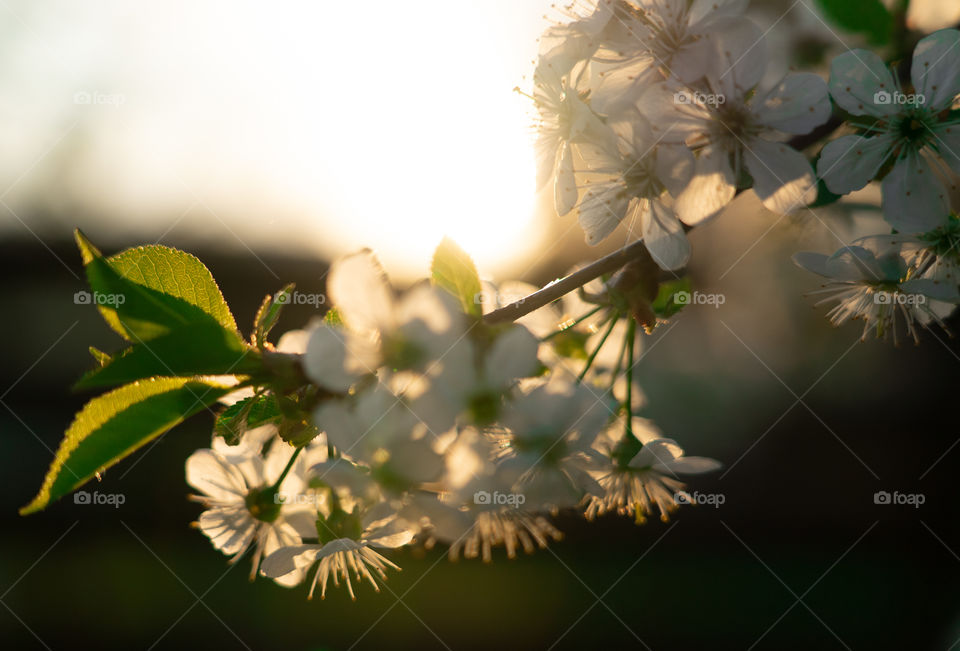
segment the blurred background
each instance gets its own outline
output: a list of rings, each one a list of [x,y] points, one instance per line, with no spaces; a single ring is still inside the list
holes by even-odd
[[[817,279],[795,268],[788,257],[800,249],[830,252],[857,236],[879,231],[878,192],[870,188],[827,210],[777,219],[747,192],[721,217],[692,233],[696,289],[725,296],[723,306],[693,305],[646,340],[642,370],[647,415],[691,454],[720,459],[725,469],[691,483],[690,490],[722,498],[722,505],[685,508],[669,523],[558,517],[567,539],[530,557],[449,563],[443,549],[407,548],[391,555],[401,567],[379,594],[361,586],[356,604],[340,589],[321,602],[265,581],[249,584],[247,559],[232,568],[190,524],[200,509],[186,500],[183,460],[208,443],[213,416],[203,413],[110,471],[94,489],[126,496],[121,507],[75,504],[69,497],[37,515],[19,519],[15,511],[33,496],[71,417],[89,397],[68,389],[91,364],[87,346],[113,351],[121,346],[92,308],[72,298],[85,285],[71,233],[78,226],[107,253],[154,242],[189,250],[208,264],[245,333],[263,296],[292,281],[304,292],[322,292],[329,260],[365,245],[375,248],[399,285],[426,274],[432,249],[447,234],[473,254],[484,277],[545,283],[625,242],[621,230],[601,249],[588,249],[573,215],[559,219],[534,187],[532,114],[527,100],[513,88],[528,89],[538,34],[557,13],[546,0],[279,3],[187,2],[148,3],[3,0],[0,4],[0,266],[6,293],[0,335],[6,344],[0,367],[0,471],[8,487],[0,498],[0,637],[5,648],[295,648],[575,648],[954,648],[960,640],[960,543],[955,478],[960,470],[956,407],[960,344],[942,330],[922,333],[920,346],[857,342],[858,326],[833,329],[805,293],[818,287]],[[811,2],[753,2],[750,15],[769,31],[771,80],[799,61],[820,71],[832,55],[865,43],[862,36],[826,26]],[[286,310],[278,329],[299,328],[319,312],[303,304]],[[879,491],[922,496],[923,505],[875,503]],[[947,14],[960,6],[952,0],[926,5]]]

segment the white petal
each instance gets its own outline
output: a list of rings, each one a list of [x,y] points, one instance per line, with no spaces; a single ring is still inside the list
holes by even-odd
[[[535,151],[537,163],[537,191],[546,186],[553,177],[556,170],[560,143],[559,137],[555,131],[548,131],[540,134],[535,143]]]
[[[219,501],[227,502],[234,501],[242,502],[246,494],[247,487],[242,474],[238,471],[236,467],[211,450],[203,449],[195,452],[186,460],[186,479],[189,484],[207,496]]]
[[[572,147],[565,142],[561,148],[558,172],[555,181],[555,206],[557,214],[561,216],[568,214],[576,205],[578,198],[578,193],[574,171]]]
[[[917,92],[926,98],[925,107],[938,111],[950,106],[954,99],[960,92],[960,31],[953,29],[945,29],[936,32],[919,41],[914,51],[914,56],[911,67],[911,80]]]
[[[955,173],[960,174],[960,125],[955,124],[951,126],[942,125],[934,128],[935,139],[932,144],[939,154]]]
[[[587,192],[579,209],[579,222],[585,234],[586,242],[590,245],[598,244],[613,232],[624,218],[630,200],[621,184],[611,184],[601,189],[594,188]]]
[[[507,386],[515,379],[529,376],[536,372],[539,365],[537,354],[539,343],[538,339],[528,330],[522,326],[516,325],[506,332],[498,336],[491,348],[484,363],[486,380],[492,387],[503,388]]]
[[[789,134],[806,134],[829,119],[832,110],[826,84],[820,76],[812,73],[791,74],[766,96],[755,112],[760,121],[767,126]]]
[[[325,432],[329,442],[344,451],[350,450],[356,442],[357,438],[364,434],[365,429],[355,416],[342,404],[338,401],[326,401],[317,408],[313,415],[313,422],[321,431]]]
[[[726,103],[741,101],[744,96],[760,82],[767,64],[766,44],[761,29],[747,18],[732,22],[728,28],[711,36],[715,49],[713,60],[713,69],[707,73],[713,87],[724,95]]]
[[[597,89],[591,96],[590,106],[599,113],[606,115],[611,115],[619,113],[634,103],[650,84],[662,79],[652,57],[646,55],[629,60],[625,63],[604,71]]]
[[[677,196],[682,193],[692,178],[695,166],[695,160],[691,151],[685,145],[659,145],[656,152],[656,176],[666,187],[671,196]]]
[[[280,548],[266,557],[261,564],[261,572],[268,577],[275,578],[284,576],[297,570],[308,568],[314,563],[322,547],[315,544],[309,545],[298,545]]]
[[[713,459],[702,457],[684,457],[671,462],[667,466],[672,473],[687,474],[699,474],[714,471],[722,467],[721,463]]]
[[[830,191],[842,195],[861,189],[874,178],[891,151],[894,137],[891,133],[873,137],[865,137],[853,135],[844,136],[830,142],[823,148],[817,166],[817,173],[824,181]]]
[[[897,87],[889,70],[877,54],[860,48],[845,53],[834,59],[831,65],[829,88],[831,94],[838,105],[854,115],[871,115],[875,117],[883,117],[893,115],[899,112],[899,107],[890,100]]]
[[[385,273],[376,257],[368,249],[338,260],[332,265],[328,277],[328,292],[333,303],[346,323],[351,327],[363,331],[374,330],[389,327],[392,322],[392,312],[393,300]]]
[[[682,268],[689,261],[691,249],[683,228],[673,211],[658,200],[648,201],[648,208],[642,216],[641,221],[644,242],[653,259],[662,269],[671,270]]]
[[[693,0],[689,10],[687,18],[691,27],[699,27],[722,18],[733,17],[742,15],[749,3],[749,0]]]
[[[219,508],[210,509],[202,513],[198,519],[200,529],[211,541],[215,548],[230,556],[239,553],[247,548],[253,539],[256,531],[256,523],[243,505],[235,507]]]
[[[733,198],[735,194],[734,178],[727,152],[711,147],[700,151],[696,159],[694,175],[686,189],[678,196],[674,206],[675,213],[685,224],[693,226],[705,221],[719,214]]]
[[[945,188],[935,176],[930,166],[921,155],[912,154],[897,162],[882,184],[883,198],[882,205],[885,221],[902,233],[910,234],[930,231],[945,223],[949,212],[949,206]]]
[[[332,327],[321,325],[313,330],[310,336],[304,361],[304,370],[308,378],[318,385],[334,391],[344,392],[352,386],[362,375],[374,372],[370,369],[377,367],[377,353],[372,341],[365,345],[363,335],[352,335]],[[348,339],[353,343],[348,350]]]
[[[767,209],[779,214],[786,214],[813,202],[817,195],[817,184],[811,165],[802,154],[784,143],[776,143],[757,138],[750,141],[744,152],[744,161],[754,180],[753,189]]]
[[[824,277],[830,277],[827,271],[826,263],[828,259],[827,255],[815,252],[798,252],[791,257],[796,265],[806,270],[817,274]]]

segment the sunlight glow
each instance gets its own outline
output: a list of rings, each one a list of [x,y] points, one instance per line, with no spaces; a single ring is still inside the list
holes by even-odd
[[[214,0],[198,3],[176,0],[131,12],[125,0],[107,0],[93,7],[58,1],[53,9],[11,0],[25,26],[10,43],[20,53],[0,64],[0,79],[12,88],[1,140],[14,143],[0,177],[12,184],[25,168],[37,171],[6,198],[19,207],[56,199],[87,227],[119,234],[120,239],[145,238],[183,243],[200,241],[252,251],[276,250],[329,258],[366,246],[376,249],[390,272],[407,277],[426,273],[433,248],[447,234],[475,256],[481,271],[523,270],[523,262],[543,241],[534,218],[535,184],[533,109],[513,87],[528,87],[549,0],[427,0],[267,4]],[[77,103],[77,93],[96,100]],[[42,87],[27,81],[44,78]]]

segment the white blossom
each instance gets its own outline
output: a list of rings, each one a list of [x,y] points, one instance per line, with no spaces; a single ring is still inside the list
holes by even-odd
[[[941,30],[922,39],[916,47],[911,67],[911,77],[915,92],[906,95],[895,77],[876,54],[865,50],[854,50],[836,58],[831,65],[830,92],[839,106],[854,116],[863,116],[871,120],[864,135],[847,135],[825,145],[818,164],[818,172],[832,192],[844,194],[860,189],[876,177],[885,164],[892,163],[892,168],[883,180],[883,211],[886,221],[902,233],[918,233],[932,230],[945,223],[949,212],[949,201],[945,179],[960,171],[960,120],[943,117],[960,93],[960,68],[956,60],[960,37],[958,30]]]

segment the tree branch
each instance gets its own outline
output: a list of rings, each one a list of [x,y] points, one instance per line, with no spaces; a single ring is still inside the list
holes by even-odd
[[[565,277],[549,284],[537,291],[515,302],[487,314],[483,317],[484,322],[490,324],[514,321],[554,301],[606,273],[614,272],[633,260],[647,253],[643,240],[638,240],[612,253]]]

